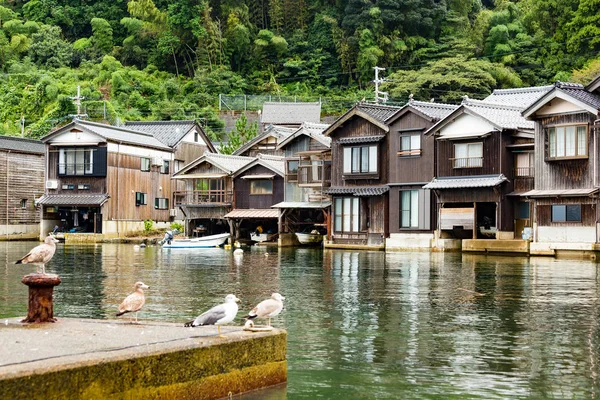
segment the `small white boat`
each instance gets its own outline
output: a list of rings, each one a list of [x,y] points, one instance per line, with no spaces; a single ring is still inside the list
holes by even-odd
[[[231,235],[228,233],[222,233],[224,234],[219,234],[195,238],[183,239],[174,239],[167,241],[162,244],[163,248],[210,248],[220,246],[224,244]]]
[[[298,240],[301,244],[307,245],[311,245],[320,244],[323,240],[323,235],[314,233],[302,233],[296,232],[295,234]]]

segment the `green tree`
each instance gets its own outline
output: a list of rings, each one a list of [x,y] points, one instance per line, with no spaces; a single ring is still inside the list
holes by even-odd
[[[237,120],[235,128],[226,135],[227,142],[219,147],[219,151],[223,154],[231,154],[234,152],[245,143],[253,139],[258,133],[258,123],[256,122],[249,124],[246,116],[243,112]]]
[[[60,30],[57,26],[42,25],[39,31],[33,34],[31,44],[29,47],[29,55],[34,62],[39,65],[48,68],[57,68],[67,66],[70,64],[73,54],[72,46],[63,39]]]

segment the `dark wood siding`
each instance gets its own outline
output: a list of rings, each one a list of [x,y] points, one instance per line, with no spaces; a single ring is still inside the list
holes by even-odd
[[[256,165],[234,179],[235,195],[235,209],[270,209],[272,205],[276,204],[284,200],[284,178],[276,174],[271,170],[261,165]],[[253,174],[275,174],[273,181],[273,193],[270,195],[251,195],[250,191],[251,179],[241,179],[244,176]]]
[[[573,199],[569,199],[572,200],[566,204],[581,204],[581,222],[552,222],[552,205],[540,204],[536,205],[536,221],[539,226],[594,226],[596,217],[596,206],[593,204],[582,204]],[[551,204],[561,204],[560,202],[556,201]]]
[[[44,154],[31,154],[0,150],[0,224],[32,224],[39,223],[40,219],[40,213],[34,206],[34,200],[42,196],[44,192],[44,181],[45,159]],[[21,208],[21,200],[26,200],[25,208]]]
[[[474,138],[462,140],[437,140],[438,152],[438,177],[459,176],[498,174],[503,173],[500,169],[500,146],[502,141],[500,132],[495,132],[484,138]],[[478,142],[483,142],[483,163],[481,168],[453,168],[452,160],[455,156],[454,147],[455,144],[469,143],[474,143]]]
[[[540,190],[567,189],[588,188],[593,186],[593,137],[590,127],[596,117],[586,111],[582,113],[570,114],[548,117],[536,121],[535,132],[535,146],[536,150],[535,159],[535,189]],[[551,161],[547,161],[546,158],[548,143],[545,128],[556,125],[573,124],[580,124],[583,123],[588,124],[588,153],[589,157],[586,159]]]

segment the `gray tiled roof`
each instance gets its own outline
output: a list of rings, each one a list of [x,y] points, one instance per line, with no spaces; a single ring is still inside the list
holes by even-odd
[[[258,154],[256,158],[264,164],[268,166],[273,170],[278,172],[282,175],[285,174],[285,158],[282,156],[267,155],[263,154]]]
[[[256,137],[245,143],[232,154],[236,155],[240,155],[244,153],[248,150],[253,146],[268,137],[271,136],[275,137],[278,143],[285,139],[294,133],[298,129],[296,128],[285,127],[272,125],[266,130],[262,133],[257,135]]]
[[[326,194],[334,195],[343,194],[350,194],[357,197],[379,196],[389,191],[389,186],[385,185],[380,185],[376,186],[366,186],[344,187],[331,187],[322,191]]]
[[[322,132],[330,126],[327,124],[318,124],[314,123],[304,122],[301,127],[296,130],[290,135],[278,141],[277,149],[281,149],[289,143],[294,139],[302,135],[305,135],[314,139],[319,142],[324,146],[330,149],[331,141],[331,137],[323,135]]]
[[[153,121],[149,122],[141,121],[129,121],[125,123],[125,127],[132,130],[151,134],[160,141],[170,147],[174,147],[196,124],[194,120],[183,120],[179,121]]]
[[[71,123],[98,135],[108,140],[119,142],[124,142],[146,147],[151,147],[171,151],[172,149],[159,141],[150,134],[142,132],[134,131],[129,129],[98,123],[80,120],[75,120]],[[42,141],[56,133],[70,127],[72,125],[70,124],[54,131],[43,137]]]
[[[291,103],[281,102],[264,102],[262,112],[261,123],[266,124],[300,124],[303,122],[320,122],[321,105],[319,102],[311,103],[295,102]]]
[[[377,120],[381,122],[384,122],[398,111],[401,107],[366,103],[361,102],[356,105],[356,108]]]
[[[451,104],[428,102],[424,102],[412,100],[407,103],[406,106],[410,106],[433,119],[439,120],[444,118],[458,108],[460,106]]]
[[[435,178],[429,183],[423,186],[424,189],[456,189],[471,188],[494,187],[508,180],[503,174],[499,175],[481,175],[475,176],[453,177],[443,177]]]
[[[374,135],[372,136],[362,136],[346,137],[338,139],[337,142],[341,144],[367,143],[372,143],[381,141],[386,136],[384,135]]]
[[[470,110],[486,119],[502,129],[534,129],[534,122],[526,119],[521,114],[522,108],[504,105],[495,104],[477,100],[469,99],[465,97],[462,104],[466,109]]]
[[[109,196],[105,194],[69,194],[53,195],[45,194],[38,200],[38,204],[53,206],[99,206],[103,204],[108,200]]]
[[[214,153],[205,152],[203,156],[208,160],[214,165],[226,172],[232,173],[242,168],[253,161],[255,159],[251,157],[240,156],[234,155],[229,155]]]
[[[41,154],[45,154],[45,144],[38,140],[16,137],[4,136],[0,136],[0,149],[2,149],[19,152]]]
[[[489,103],[519,107],[525,109],[550,91],[555,87],[552,85],[546,85],[548,86],[527,87],[523,88],[501,89],[496,89],[487,97],[482,101]]]
[[[558,82],[556,84],[557,89],[567,94],[580,101],[581,101],[598,110],[600,110],[600,96],[596,94],[586,91],[582,85],[570,83]]]

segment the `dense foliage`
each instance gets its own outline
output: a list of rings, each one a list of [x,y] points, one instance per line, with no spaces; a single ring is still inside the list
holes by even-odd
[[[0,134],[19,134],[22,120],[27,135],[38,136],[76,112],[66,96],[74,96],[79,84],[86,99],[86,112],[98,120],[199,118],[214,135],[223,127],[215,112],[218,94],[259,93],[340,97],[353,100],[372,95],[373,66],[385,67],[388,81],[383,87],[394,101],[405,101],[410,92],[420,99],[459,100],[463,94],[480,99],[495,88],[545,84],[557,79],[585,81],[600,71],[600,0],[238,0],[91,0],[84,2],[69,0],[40,0],[18,1],[0,0]]]

